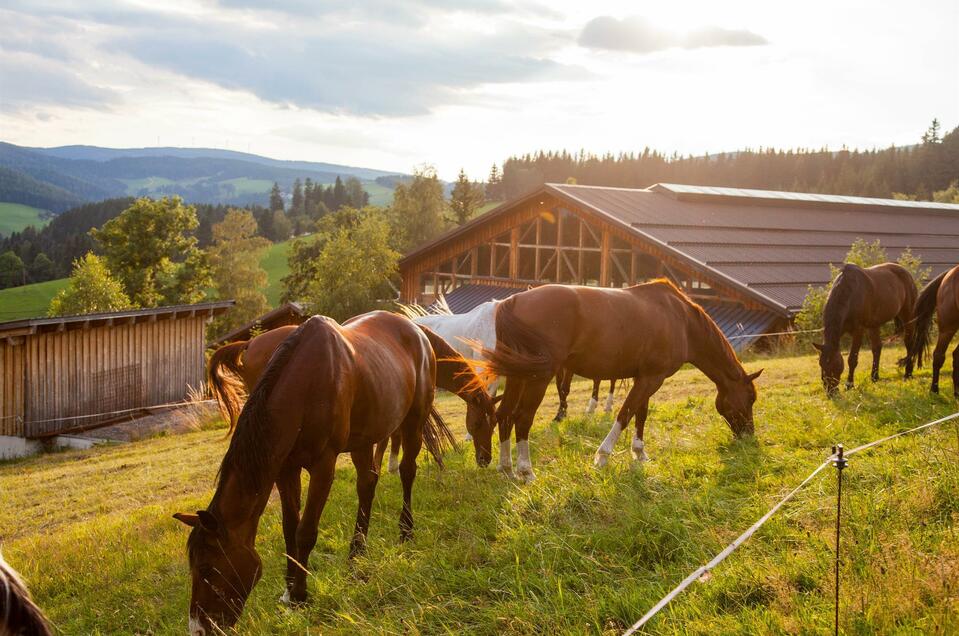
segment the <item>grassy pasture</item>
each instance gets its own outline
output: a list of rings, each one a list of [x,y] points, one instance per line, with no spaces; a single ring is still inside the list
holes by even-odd
[[[0,322],[32,317],[42,317],[46,315],[50,302],[55,295],[68,284],[68,279],[64,278],[0,290]]]
[[[748,368],[763,366],[755,441],[735,442],[713,408],[713,386],[696,369],[681,370],[656,395],[646,433],[650,464],[632,466],[623,439],[606,470],[593,470],[590,457],[610,426],[603,415],[549,423],[557,402],[550,390],[530,438],[537,481],[528,485],[514,484],[492,470],[478,471],[467,447],[450,456],[445,472],[423,458],[414,491],[415,541],[398,543],[399,478],[386,473],[381,479],[374,506],[368,554],[351,571],[345,556],[355,514],[354,473],[343,457],[311,560],[310,605],[295,611],[278,605],[283,569],[279,506],[274,496],[261,522],[257,546],[266,567],[239,626],[240,633],[323,634],[384,633],[620,633],[684,576],[719,551],[822,460],[835,440],[852,446],[955,411],[953,400],[928,395],[928,371],[913,381],[866,382],[832,402],[823,396],[814,356],[749,361]],[[220,429],[84,451],[67,452],[0,464],[0,533],[6,558],[25,575],[37,599],[63,633],[183,633],[190,586],[184,552],[187,531],[169,515],[204,507],[211,496],[213,477],[227,444]],[[854,457],[846,472],[842,614],[845,633],[948,634],[959,630],[959,427],[949,424]],[[834,473],[831,468],[714,572],[708,582],[694,585],[651,624],[648,634],[831,634]],[[461,434],[463,407],[453,397],[442,396],[439,407]],[[570,412],[583,408],[589,385],[576,382]],[[885,351],[884,378],[895,378],[896,349]]]
[[[41,219],[41,215],[45,210],[17,203],[0,202],[0,236],[7,235],[22,230],[31,225],[39,229],[47,222]]]

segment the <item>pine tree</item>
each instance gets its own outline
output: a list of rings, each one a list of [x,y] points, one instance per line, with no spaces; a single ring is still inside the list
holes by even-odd
[[[493,163],[485,190],[486,199],[492,201],[498,201],[503,200],[502,180],[502,176],[497,165]]]
[[[281,192],[277,182],[274,183],[270,193],[269,202],[270,211],[284,211],[284,205]]]
[[[483,203],[483,197],[480,185],[470,181],[462,168],[451,192],[450,205],[452,216],[451,221],[461,225],[470,220]]]
[[[305,213],[304,200],[304,194],[303,185],[298,177],[294,182],[292,196],[291,209],[289,213],[291,217],[301,216]]]
[[[332,191],[332,204],[331,209],[335,211],[339,210],[342,206],[347,204],[347,194],[346,189],[341,178],[337,175]]]

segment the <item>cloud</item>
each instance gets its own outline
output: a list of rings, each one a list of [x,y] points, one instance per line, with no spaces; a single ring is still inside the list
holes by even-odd
[[[0,54],[0,85],[3,89],[0,93],[0,112],[11,113],[30,111],[40,106],[60,106],[106,110],[116,101],[117,96],[114,91],[91,84],[59,64],[36,56],[5,51]]]
[[[674,32],[658,27],[645,18],[638,16],[632,16],[620,19],[609,16],[600,16],[593,19],[585,25],[578,39],[579,45],[590,49],[621,51],[642,54],[673,48],[698,48],[728,46],[751,46],[767,44],[767,40],[758,34],[745,30],[730,30],[717,27],[708,27],[684,34]]]

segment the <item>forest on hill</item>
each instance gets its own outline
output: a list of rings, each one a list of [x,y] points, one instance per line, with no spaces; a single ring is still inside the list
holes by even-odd
[[[573,178],[577,184],[643,188],[659,182],[890,198],[897,194],[921,200],[930,200],[934,192],[944,190],[959,178],[959,126],[943,136],[936,119],[916,145],[872,150],[793,150],[759,149],[692,157],[671,156],[647,148],[639,153],[595,155],[584,152],[544,151],[508,158],[500,170],[494,167],[489,191],[494,199],[505,200],[521,195],[546,182],[565,182]]]

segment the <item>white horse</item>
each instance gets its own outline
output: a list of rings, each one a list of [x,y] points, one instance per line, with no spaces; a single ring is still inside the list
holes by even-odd
[[[449,343],[455,350],[469,360],[477,360],[481,358],[480,348],[496,348],[495,319],[495,307],[501,301],[493,300],[482,303],[466,314],[454,314],[449,307],[444,296],[441,295],[431,308],[427,308],[414,304],[409,305],[399,304],[401,312],[416,323],[428,327]],[[497,378],[486,388],[491,396],[495,398],[501,380]],[[471,441],[471,436],[467,432],[466,441]],[[480,367],[476,366],[476,371],[480,372]]]

